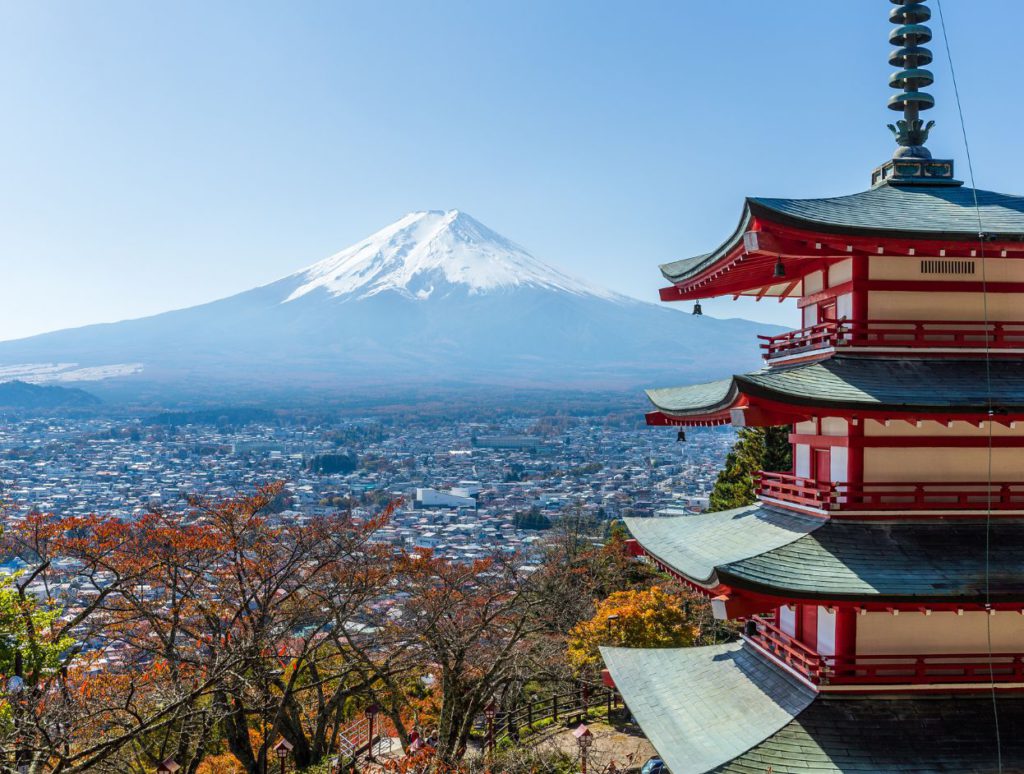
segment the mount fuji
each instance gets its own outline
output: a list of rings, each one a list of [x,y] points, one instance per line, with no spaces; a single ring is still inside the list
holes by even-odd
[[[540,260],[461,211],[413,212],[356,244],[281,280],[214,302],[134,320],[69,329],[0,344],[0,380],[18,379],[41,383],[90,381],[89,391],[137,397],[169,396],[217,398],[228,394],[253,398],[285,393],[332,395],[415,386],[472,386],[558,388],[605,390],[691,379],[709,379],[756,366],[755,333],[773,329],[744,320],[695,317],[678,310],[629,298],[570,276]]]

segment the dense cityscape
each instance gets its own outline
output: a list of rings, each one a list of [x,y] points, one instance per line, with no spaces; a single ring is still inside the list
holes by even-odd
[[[96,513],[130,519],[152,510],[188,511],[190,497],[227,498],[277,480],[287,485],[275,504],[276,518],[299,521],[343,509],[369,514],[398,499],[402,504],[379,538],[406,548],[428,548],[451,558],[470,560],[496,549],[526,550],[565,509],[580,508],[601,521],[625,515],[648,515],[667,504],[696,511],[704,507],[717,470],[734,436],[731,431],[689,431],[686,443],[679,443],[674,429],[643,427],[636,416],[624,414],[603,417],[539,416],[450,419],[338,416],[310,419],[256,412],[240,417],[229,411],[132,417],[8,417],[0,427],[0,480],[7,519],[17,519],[32,511],[69,515]]]

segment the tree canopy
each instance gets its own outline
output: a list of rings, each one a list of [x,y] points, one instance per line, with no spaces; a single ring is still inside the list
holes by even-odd
[[[610,645],[640,648],[682,647],[694,644],[699,630],[683,597],[666,591],[660,585],[644,589],[633,589],[614,592],[600,603],[593,617],[576,625],[569,634],[568,657],[571,664],[581,670],[600,667],[601,662],[599,646]]]
[[[761,471],[789,471],[792,466],[792,448],[789,441],[790,426],[774,426],[770,427],[745,427],[740,429],[737,440],[727,457],[724,465],[717,478],[710,497],[709,511],[720,511],[740,507],[754,503],[756,499],[756,472]]]

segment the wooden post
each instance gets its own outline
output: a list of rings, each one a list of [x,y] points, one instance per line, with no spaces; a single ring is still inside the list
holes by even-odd
[[[612,713],[613,699],[613,692],[611,688],[608,688],[606,697],[607,703],[607,719],[610,723]]]
[[[558,696],[554,695],[552,698],[552,718],[556,723],[558,719]]]

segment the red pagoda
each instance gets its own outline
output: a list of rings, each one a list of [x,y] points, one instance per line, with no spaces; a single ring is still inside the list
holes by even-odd
[[[925,146],[930,127],[919,117],[934,101],[923,89],[932,83],[927,5],[893,0],[892,107],[904,117],[891,127],[899,149],[872,174],[871,189],[850,196],[809,200],[749,198],[734,233],[713,252],[660,267],[671,285],[660,292],[664,301],[692,301],[726,295],[797,300],[803,328],[763,340],[763,370],[704,385],[650,390],[649,425],[791,427],[792,471],[760,473],[757,503],[740,509],[696,515],[672,510],[626,521],[641,553],[688,586],[711,598],[716,617],[745,621],[740,641],[718,646],[680,649],[602,649],[609,673],[647,735],[674,774],[697,772],[1024,772],[1024,392],[1024,198],[973,189],[954,179],[953,160],[933,159]]]

